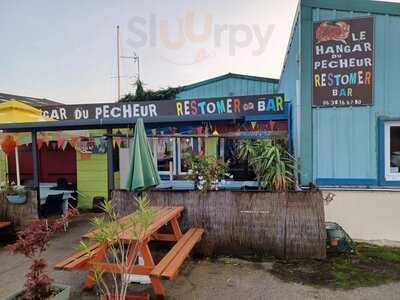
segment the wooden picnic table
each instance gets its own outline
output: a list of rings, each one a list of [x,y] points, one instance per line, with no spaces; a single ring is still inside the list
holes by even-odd
[[[201,238],[204,230],[199,228],[191,228],[183,235],[179,225],[178,219],[184,209],[183,207],[153,207],[155,214],[153,221],[142,236],[140,247],[140,252],[144,261],[144,265],[140,265],[136,264],[132,266],[128,273],[139,275],[149,275],[154,291],[157,296],[165,296],[165,290],[160,279],[173,279],[177,274],[180,267],[194,246]],[[105,258],[110,245],[106,244],[95,243],[90,247],[91,255],[88,255],[87,251],[81,251],[65,259],[56,265],[55,269],[62,270],[82,270],[89,271],[85,285],[86,288],[91,288],[95,285],[94,272],[95,269],[99,269],[105,272],[111,272],[118,273],[119,269],[117,265],[113,263],[107,263]],[[153,240],[176,242],[170,251],[156,264],[149,247],[149,242]],[[132,228],[127,227],[126,229],[119,233],[119,238],[126,243],[131,243],[131,248],[137,242],[137,238],[133,232]],[[95,230],[84,235],[82,238],[88,240],[93,240],[95,234]],[[167,225],[170,226],[172,233],[159,233],[160,229]],[[122,218],[117,221],[123,223],[130,224],[131,215]],[[130,258],[134,259],[135,253],[132,253]]]

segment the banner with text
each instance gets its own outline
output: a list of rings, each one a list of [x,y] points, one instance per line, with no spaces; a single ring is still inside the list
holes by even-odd
[[[313,43],[313,106],[323,107],[373,105],[373,89],[374,39],[373,35],[374,29],[374,21],[373,17],[362,17],[342,20],[315,22],[313,30],[314,34]]]
[[[106,103],[78,105],[72,105],[50,106],[42,108],[43,115],[58,120],[90,120],[135,119],[141,117],[145,119],[155,119],[165,117],[179,121],[179,119],[184,117],[191,120],[201,120],[214,119],[219,116],[223,119],[226,119],[248,115],[261,114],[281,114],[285,113],[284,94],[273,94],[271,95],[265,95],[234,97],[228,97],[188,100],[168,100],[154,101],[132,102]]]

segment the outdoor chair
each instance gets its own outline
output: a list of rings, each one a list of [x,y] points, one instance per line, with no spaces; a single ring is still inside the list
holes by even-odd
[[[53,187],[52,190],[73,190],[75,189],[74,185],[70,184],[69,184],[67,179],[62,177],[63,178],[58,178],[56,182],[58,182],[57,183],[56,187]]]
[[[56,216],[61,217],[63,214],[63,204],[64,200],[63,197],[63,193],[59,194],[51,195],[47,196],[46,201],[41,207],[41,216],[46,219],[46,223],[48,222],[48,218],[52,216]]]
[[[78,194],[79,193],[75,192],[70,195],[73,197],[68,198],[68,207],[71,208],[77,208],[78,206]]]

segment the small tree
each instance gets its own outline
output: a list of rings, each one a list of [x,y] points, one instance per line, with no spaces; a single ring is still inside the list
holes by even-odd
[[[135,84],[136,87],[135,96],[136,99],[140,99],[144,98],[145,92],[143,86],[143,82],[139,79],[138,78]]]
[[[239,158],[247,160],[249,165],[255,173],[256,178],[259,188],[262,184],[262,179],[265,173],[265,170],[262,164],[259,163],[259,158],[266,156],[268,151],[271,146],[271,140],[267,139],[261,139],[259,140],[246,140],[241,143],[239,149]]]
[[[92,218],[92,223],[94,228],[92,240],[109,245],[109,255],[105,255],[107,263],[116,264],[118,272],[110,272],[111,276],[111,280],[107,281],[104,275],[105,273],[99,268],[93,273],[103,299],[108,300],[125,300],[129,281],[130,270],[136,263],[138,256],[139,250],[143,241],[144,235],[153,220],[155,215],[154,210],[150,208],[150,202],[146,195],[136,197],[137,206],[137,210],[127,222],[120,222],[118,214],[114,211],[111,200],[107,200],[101,205],[105,216]],[[128,242],[120,238],[120,232],[129,232],[137,242],[132,242],[132,239]],[[89,256],[93,257],[93,254],[89,246],[85,242],[81,242],[81,247]]]
[[[29,226],[25,226],[24,229],[17,233],[17,240],[15,244],[9,246],[8,248],[13,254],[18,253],[25,256],[31,260],[30,272],[26,274],[25,290],[19,299],[36,300],[42,300],[51,297],[54,293],[51,287],[53,280],[47,273],[47,262],[42,256],[43,252],[47,249],[49,243],[53,237],[55,232],[64,229],[69,219],[78,214],[77,209],[70,209],[67,217],[60,218],[50,225],[44,220],[34,220],[30,222]]]
[[[176,95],[183,89],[180,87],[172,87],[157,89],[159,90],[144,89],[144,82],[139,79],[134,83],[135,89],[135,93],[128,93],[118,101],[122,102],[145,101],[169,100],[176,99]]]

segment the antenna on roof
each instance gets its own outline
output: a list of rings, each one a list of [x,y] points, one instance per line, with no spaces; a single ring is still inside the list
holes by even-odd
[[[121,58],[129,59],[133,59],[133,62],[136,63],[137,63],[137,80],[140,80],[140,59],[138,55],[137,56],[136,52],[133,52],[133,56],[121,56]]]

